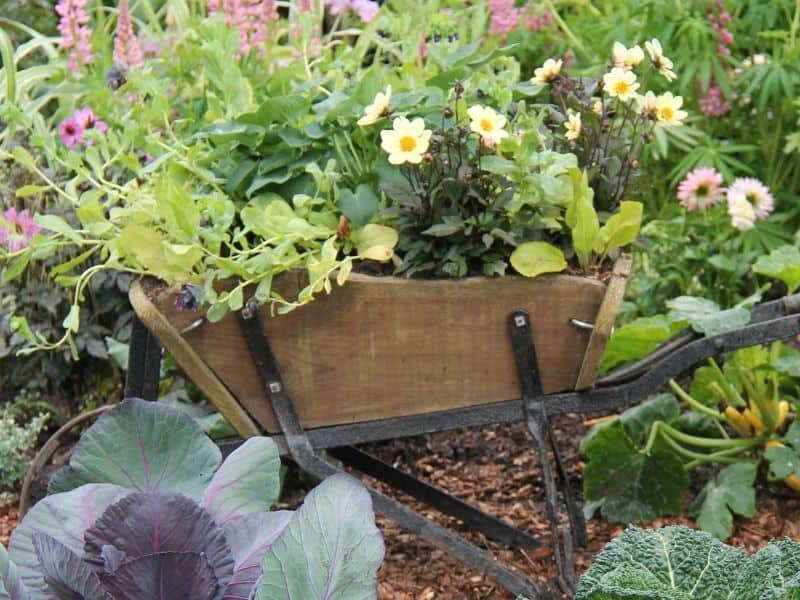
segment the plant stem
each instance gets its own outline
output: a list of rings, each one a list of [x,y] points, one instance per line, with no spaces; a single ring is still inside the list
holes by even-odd
[[[694,410],[697,412],[708,415],[718,421],[722,420],[724,417],[721,413],[702,404],[693,398],[680,387],[674,379],[670,379],[669,384],[672,390]]]

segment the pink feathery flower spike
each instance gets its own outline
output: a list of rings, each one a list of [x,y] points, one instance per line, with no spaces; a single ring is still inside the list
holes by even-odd
[[[59,0],[55,9],[60,18],[58,27],[61,37],[60,48],[69,51],[68,65],[71,70],[76,71],[80,69],[81,65],[87,65],[94,61],[91,45],[91,37],[90,18],[85,9],[86,0]]]
[[[517,24],[519,16],[519,12],[515,5],[514,0],[489,0],[488,5],[491,16],[491,33],[505,35],[514,28]]]
[[[114,47],[113,58],[118,62],[134,68],[139,68],[144,66],[144,58],[142,49],[139,40],[134,31],[133,24],[130,17],[128,0],[120,0],[118,8],[118,12],[116,29],[114,41]]]

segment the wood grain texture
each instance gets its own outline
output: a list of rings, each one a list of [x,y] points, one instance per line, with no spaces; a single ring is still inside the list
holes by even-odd
[[[259,313],[303,425],[308,428],[388,418],[508,400],[519,396],[519,384],[507,331],[507,316],[512,309],[525,308],[531,313],[543,390],[547,393],[569,389],[574,387],[590,335],[570,324],[570,317],[593,323],[607,288],[596,280],[560,275],[528,279],[508,277],[494,279],[470,278],[459,280],[413,280],[352,274],[346,285],[288,314],[272,317],[266,307]],[[230,314],[217,324],[204,324],[185,333],[185,339],[257,421],[271,433],[279,429],[235,316]],[[197,319],[198,313],[176,312],[172,295],[164,292],[157,300],[157,306],[179,331]],[[287,294],[298,288],[300,275],[288,274],[276,281],[275,287]]]
[[[575,390],[582,390],[590,388],[594,383],[609,339],[624,298],[625,291],[632,264],[632,258],[628,255],[622,255],[615,263],[608,289],[598,312],[575,386]]]

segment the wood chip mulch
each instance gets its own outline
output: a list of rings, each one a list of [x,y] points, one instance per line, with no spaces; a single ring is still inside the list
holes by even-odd
[[[512,550],[410,498],[392,491],[385,485],[365,477],[365,482],[406,502],[409,506],[481,547],[499,560],[548,588],[556,573],[550,554],[549,531],[538,459],[526,427],[521,424],[500,424],[488,427],[465,429],[370,444],[363,448],[381,459],[466,501],[475,506],[528,532],[543,542],[541,547],[531,550]],[[485,576],[378,515],[377,522],[385,537],[386,557],[379,574],[378,600],[510,600],[514,597]],[[727,543],[744,546],[752,553],[771,539],[789,537],[800,541],[800,499],[782,486],[769,486],[758,489],[756,516],[747,519],[736,517],[734,535]],[[579,491],[584,463],[577,450],[579,440],[586,430],[583,424],[584,415],[567,415],[555,420],[555,433],[573,488]],[[623,525],[609,523],[600,517],[587,522],[588,546],[576,549],[574,556],[579,575],[591,565],[591,557],[602,549],[603,545],[623,531]],[[0,543],[7,545],[9,535],[18,521],[13,504],[0,505]],[[695,525],[690,518],[683,516],[658,519],[643,526],[658,527],[673,524]]]

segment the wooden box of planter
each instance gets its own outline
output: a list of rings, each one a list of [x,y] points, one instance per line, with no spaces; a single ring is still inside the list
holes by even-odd
[[[525,307],[531,316],[542,386],[545,393],[591,387],[623,295],[630,260],[622,257],[607,280],[561,275],[542,276],[532,279],[515,277],[420,280],[352,274],[345,285],[288,314],[271,316],[268,308],[261,308],[262,321],[301,421],[305,429],[433,412],[512,399],[520,396],[518,377],[508,335],[507,317],[512,310]],[[271,433],[280,430],[235,315],[229,314],[218,323],[190,327],[203,314],[175,309],[174,294],[136,283],[131,291],[131,302],[137,314],[201,389],[221,382],[260,425]],[[287,295],[300,287],[299,274],[291,273],[276,281],[275,287]],[[576,325],[574,321],[596,324],[593,330]]]

